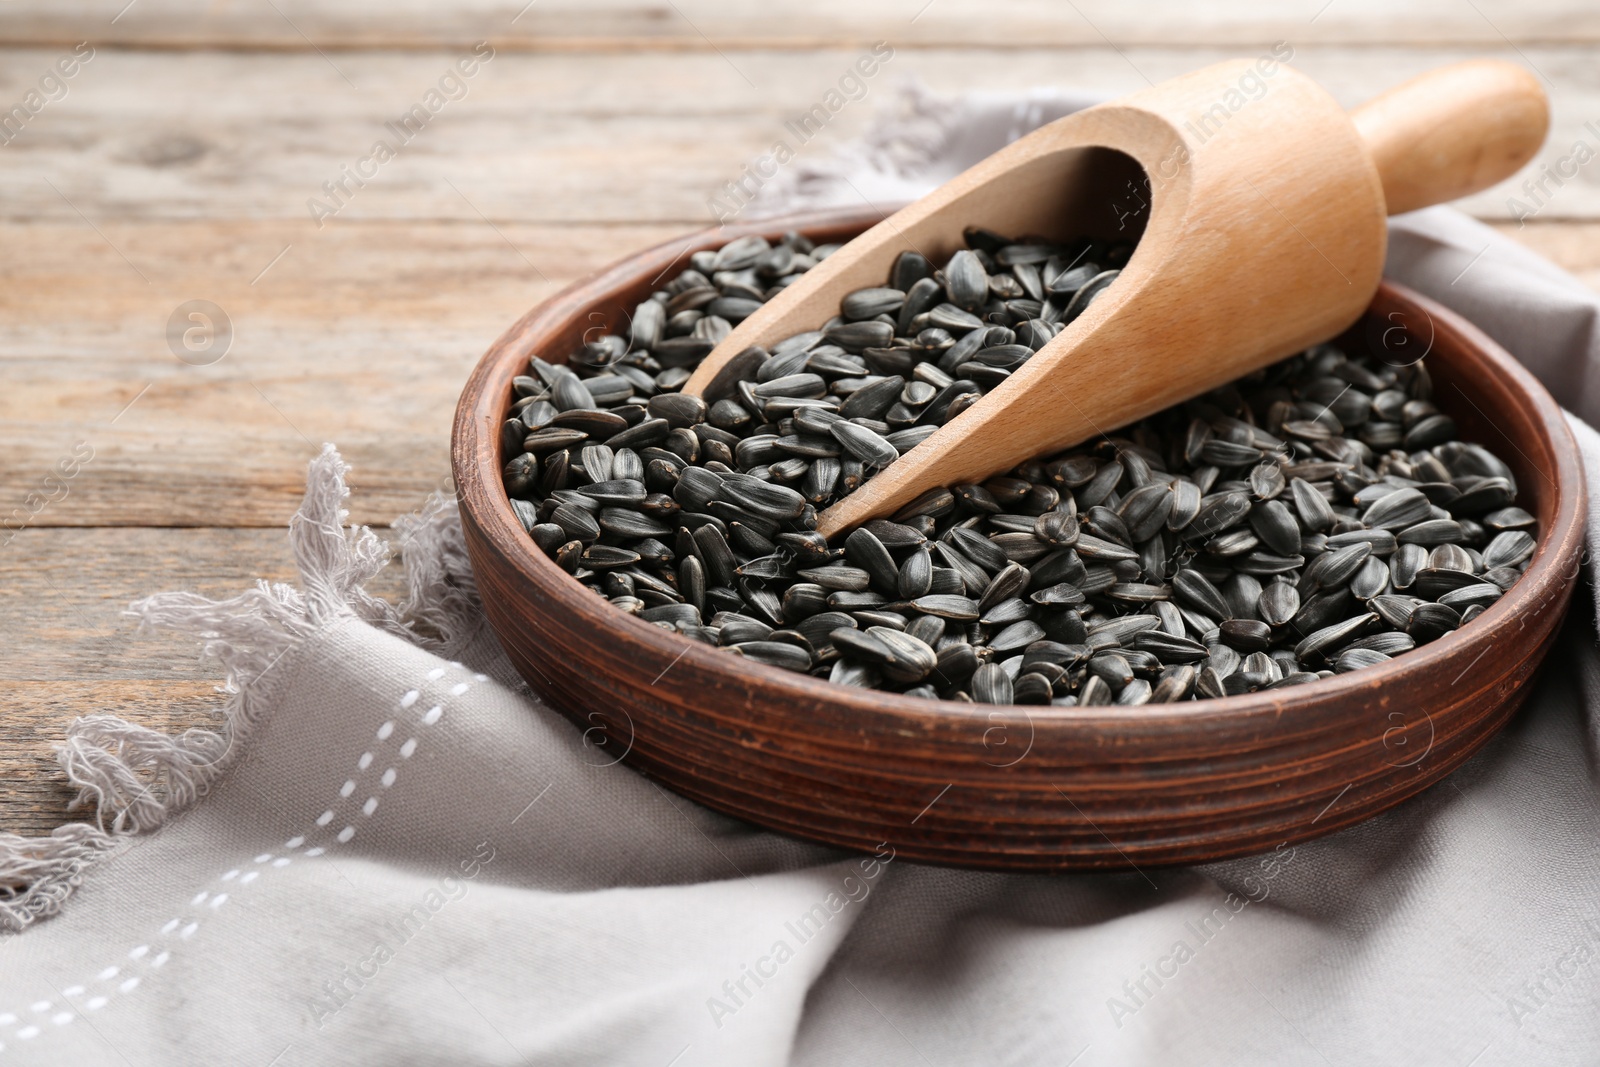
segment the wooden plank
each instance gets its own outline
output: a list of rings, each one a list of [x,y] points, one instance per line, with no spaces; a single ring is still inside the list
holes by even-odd
[[[325,440],[338,443],[355,468],[355,521],[383,523],[416,507],[432,489],[449,487],[448,436],[456,393],[483,349],[529,307],[576,277],[643,245],[668,239],[677,227],[496,227],[474,223],[368,224],[343,226],[290,250],[254,287],[248,283],[295,235],[274,224],[124,224],[102,228],[111,240],[137,254],[152,282],[147,286],[91,229],[58,224],[12,225],[0,229],[9,254],[0,293],[0,359],[7,385],[0,400],[0,526],[35,525],[282,525],[303,493],[305,464]],[[233,320],[234,347],[214,366],[189,366],[168,351],[165,324],[178,303],[198,296],[217,302]],[[48,479],[60,461],[92,452],[64,489]],[[506,240],[547,266],[541,277]]]
[[[213,724],[221,700],[214,690],[222,677],[217,663],[199,661],[194,641],[170,634],[142,633],[123,612],[131,601],[153,592],[179,589],[222,599],[249,588],[257,577],[278,581],[296,580],[285,530],[43,529],[25,531],[0,551],[0,644],[8,653],[0,663],[0,831],[44,833],[70,816],[65,806],[71,797],[51,751],[75,716],[108,712],[165,732]],[[368,589],[393,599],[402,589],[400,565],[392,563]]]
[[[903,50],[866,83],[866,97],[845,105],[821,133],[803,144],[787,124],[819,103],[861,53],[847,48],[810,53],[734,51],[674,54],[498,56],[476,74],[467,97],[447,105],[407,144],[386,127],[420,101],[445,70],[450,54],[362,53],[335,59],[356,90],[322,56],[102,51],[73,78],[66,98],[45,106],[4,149],[8,165],[0,170],[0,217],[102,226],[120,220],[245,218],[286,222],[301,241],[359,220],[415,220],[698,224],[713,218],[707,200],[780,139],[805,161],[822,160],[894,103],[897,84],[914,77],[941,94],[1054,88],[1118,94],[1225,57],[1240,49],[1103,47],[1072,50]],[[1553,79],[1554,131],[1542,159],[1508,183],[1465,202],[1468,209],[1487,217],[1508,217],[1507,199],[1540,164],[1555,165],[1581,139],[1600,151],[1600,136],[1584,127],[1600,110],[1600,74],[1587,47],[1490,48],[1393,49],[1304,46],[1294,61],[1349,106],[1430,67],[1483,53],[1532,63]],[[1550,197],[1539,218],[1600,218],[1600,187],[1588,166]],[[27,85],[56,58],[50,50],[0,51],[0,62]],[[358,189],[341,171],[367,158],[380,138],[399,152]],[[340,211],[321,227],[313,217],[312,198]],[[335,201],[323,186],[337,180],[349,189]],[[141,263],[139,248],[123,248],[131,261]]]
[[[196,658],[196,643],[164,634],[140,633],[135,620],[123,614],[131,602],[149,593],[171,589],[222,599],[245,590],[258,577],[272,581],[297,580],[285,529],[187,530],[126,528],[122,529],[33,529],[24,531],[0,552],[0,646],[8,651],[0,665],[0,682],[100,682],[135,679],[197,682],[218,676],[215,665],[202,669]]]
[[[777,0],[757,5],[730,0],[540,0],[472,0],[396,5],[367,0],[333,4],[304,0],[281,0],[274,4],[202,4],[193,0],[25,0],[0,7],[0,35],[17,43],[75,42],[84,38],[135,47],[298,50],[428,49],[492,38],[502,47],[534,50],[771,47],[803,48],[885,39],[904,46],[941,47],[972,45],[1007,47],[1102,45],[1214,44],[1281,39],[1310,42],[1426,45],[1439,42],[1494,43],[1501,41],[1595,40],[1600,34],[1600,16],[1582,0],[1418,0],[1399,6],[1379,0],[1239,0],[1227,3],[1150,0],[1136,6],[1101,0],[1062,4],[1049,0],[1012,0],[1004,5],[978,0],[902,0],[868,5],[846,0]]]

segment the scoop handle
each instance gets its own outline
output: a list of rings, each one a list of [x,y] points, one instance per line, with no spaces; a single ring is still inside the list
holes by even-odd
[[[1388,211],[1392,215],[1446,202],[1486,188],[1510,176],[1532,159],[1544,141],[1549,127],[1549,102],[1536,77],[1516,64],[1482,58],[1436,69],[1400,84],[1355,109],[1350,115],[1379,170]]]

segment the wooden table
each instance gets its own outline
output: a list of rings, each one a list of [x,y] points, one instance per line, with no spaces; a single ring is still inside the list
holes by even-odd
[[[1581,0],[1319,0],[1192,5],[1184,2],[926,0],[736,3],[732,0],[486,0],[406,5],[269,0],[207,5],[169,0],[18,0],[0,4],[0,107],[39,104],[0,147],[5,283],[0,289],[0,516],[28,516],[30,492],[52,497],[15,536],[0,530],[0,829],[39,834],[74,816],[50,747],[74,715],[109,712],[164,730],[211,722],[217,671],[182,640],[137,633],[121,612],[135,597],[170,588],[227,596],[258,578],[293,578],[283,530],[302,492],[305,464],[324,440],[336,442],[353,465],[352,519],[381,526],[449,483],[448,427],[458,388],[481,351],[519,314],[574,278],[633,249],[712,222],[706,201],[776,140],[880,39],[894,56],[800,153],[818,159],[861,131],[913,75],[938,93],[1042,86],[1123,92],[1226,56],[1259,54],[1287,40],[1298,65],[1350,104],[1433,65],[1485,53],[1527,63],[1546,77],[1557,120],[1545,161],[1554,165],[1580,139],[1600,148],[1600,74],[1592,63],[1600,15]],[[1555,189],[1532,222],[1496,224],[1591,282],[1600,285],[1599,168]],[[167,343],[168,317],[190,299],[222,307],[235,333],[225,358],[201,367],[178,360]],[[482,41],[494,51],[390,160],[366,163],[373,145]],[[1490,220],[1507,220],[1508,187],[1476,197],[1466,206]],[[46,481],[60,459],[92,448],[92,458],[61,489]],[[67,79],[43,80],[83,41],[93,52]],[[323,184],[342,181],[347,192],[332,202]],[[371,174],[359,188],[342,167]]]

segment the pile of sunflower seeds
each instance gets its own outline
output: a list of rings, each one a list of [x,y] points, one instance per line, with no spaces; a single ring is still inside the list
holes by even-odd
[[[913,251],[899,256],[884,287],[853,292],[824,327],[739,356],[735,386],[713,404],[679,392],[696,366],[737,323],[835,249],[790,233],[776,246],[753,236],[692,256],[688,268],[635,309],[625,335],[597,336],[559,365],[533,357],[504,430],[505,486],[524,528],[558,564],[621,610],[737,655],[844,684],[988,704],[1127,705],[1214,697],[1291,685],[1380,663],[1470,622],[1517,580],[1535,550],[1535,518],[1517,506],[1513,471],[1485,448],[1456,440],[1455,423],[1435,407],[1425,365],[1395,367],[1322,345],[1067,454],[1038,458],[985,482],[930,491],[889,520],[872,520],[832,547],[815,531],[817,510],[850,493],[1006,378],[1112,283],[1132,246],[1085,240],[1063,245],[969,229],[966,244],[939,269]]]

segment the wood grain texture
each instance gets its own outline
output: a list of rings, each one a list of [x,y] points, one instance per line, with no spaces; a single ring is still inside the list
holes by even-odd
[[[282,525],[303,495],[305,465],[325,440],[337,442],[354,466],[354,520],[382,523],[413,509],[434,489],[449,487],[448,418],[461,382],[491,337],[528,305],[610,259],[676,232],[663,227],[494,227],[476,222],[344,225],[292,249],[253,287],[249,282],[295,236],[270,223],[126,223],[101,226],[107,238],[138,256],[149,286],[94,231],[80,223],[0,226],[9,253],[0,288],[0,455],[0,527],[27,519],[29,494],[43,491],[48,474],[81,442],[94,453],[79,473],[33,520],[33,525]],[[213,366],[187,366],[167,350],[166,319],[181,301],[199,297],[219,303],[234,321],[234,347]],[[542,278],[519,253],[549,264]]]
[[[1549,99],[1538,77],[1528,68],[1502,61],[1481,60],[1445,66],[1395,86],[1351,112],[1351,116],[1381,176],[1388,214],[1399,214],[1455,200],[1491,187],[1524,167],[1544,145],[1549,130]]]
[[[319,232],[306,203],[367,155],[386,128],[431,89],[459,53],[363,52],[333,57],[338,71],[318,54],[160,53],[103,49],[68,84],[68,96],[45,106],[8,145],[0,175],[0,217],[70,221],[228,219],[283,220],[302,241],[356,219],[622,223],[657,222],[688,228],[713,220],[707,199],[782,138],[803,161],[818,161],[865,128],[907,78],[940,93],[1050,89],[1120,95],[1217,61],[1265,54],[1267,41],[1229,47],[1026,49],[996,53],[958,49],[900,50],[814,138],[804,144],[784,125],[819,103],[864,50],[846,47],[810,52],[760,51],[546,55],[499,54],[471,80],[467,97],[449,103],[327,222]],[[1552,135],[1538,162],[1555,166],[1581,138],[1600,148],[1586,124],[1600,114],[1600,72],[1588,47],[1527,45],[1406,49],[1309,45],[1296,41],[1293,64],[1350,109],[1390,84],[1440,65],[1486,55],[1538,67],[1553,105]],[[59,50],[0,50],[0,104],[9,109],[50,68]],[[1548,196],[1540,218],[1600,218],[1600,185],[1584,171]],[[1538,169],[1537,163],[1509,182],[1464,203],[1485,217],[1510,217],[1505,201]],[[124,249],[142,267],[137,247]]]
[[[1482,333],[1442,307],[1385,282],[1373,304],[1372,323],[1432,321],[1431,367],[1439,406],[1456,418],[1464,438],[1481,442],[1511,462],[1521,488],[1520,502],[1540,518],[1541,543],[1524,578],[1472,625],[1380,666],[1302,686],[1213,701],[1132,709],[979,707],[851,688],[737,659],[615,610],[555,565],[526,535],[503,492],[498,428],[510,403],[513,379],[531,350],[571,351],[595,310],[613,317],[642,297],[678,249],[671,244],[640,254],[533,310],[503,335],[472,374],[457,410],[452,450],[467,543],[487,616],[528,683],[585,729],[599,726],[633,765],[696,800],[768,827],[815,840],[869,850],[886,841],[902,856],[932,862],[1015,870],[1107,868],[1213,860],[1320,836],[1382,811],[1440,779],[1491,737],[1517,708],[1566,611],[1583,546],[1584,486],[1577,450],[1561,412],[1537,381]],[[876,220],[859,214],[819,221],[825,231]],[[1356,328],[1341,343],[1362,346],[1368,333]],[[549,672],[550,663],[583,665],[578,669]]]
[[[1417,0],[1401,5],[1375,0],[1280,2],[1266,0],[1197,4],[1176,0],[1146,0],[1134,6],[1109,0],[987,2],[980,0],[890,0],[869,5],[845,0],[784,0],[756,5],[730,0],[540,0],[465,0],[455,3],[393,5],[367,0],[336,4],[309,0],[279,0],[275,5],[198,3],[194,0],[143,0],[120,16],[127,0],[25,0],[0,7],[0,34],[17,41],[78,41],[84,37],[146,48],[326,50],[429,48],[441,41],[468,43],[490,36],[507,46],[536,50],[595,49],[708,50],[757,44],[799,49],[883,38],[918,45],[1017,47],[1022,43],[1058,46],[1102,46],[1108,39],[1122,45],[1162,43],[1184,46],[1279,39],[1369,44],[1427,45],[1442,41],[1485,43],[1600,39],[1600,16],[1580,0],[1476,0],[1472,5],[1443,0]]]

